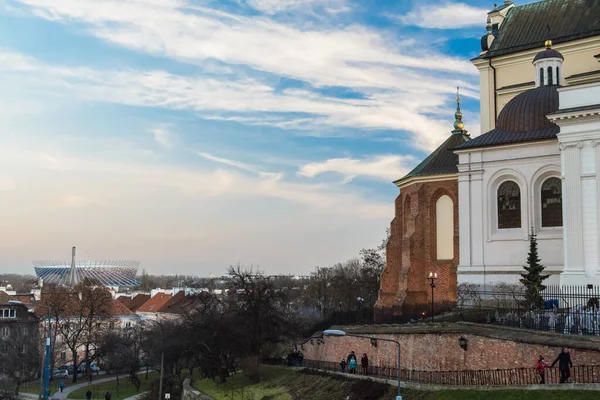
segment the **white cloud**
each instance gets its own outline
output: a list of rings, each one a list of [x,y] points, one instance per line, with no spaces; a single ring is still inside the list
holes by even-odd
[[[185,77],[170,74],[164,71],[124,70],[98,70],[82,67],[72,67],[68,68],[41,63],[32,58],[0,50],[0,57],[8,61],[0,66],[12,78],[22,80],[25,85],[41,90],[45,88],[66,99],[73,95],[85,100],[113,102],[129,105],[194,110],[206,113],[207,117],[237,120],[243,122],[276,126],[286,129],[309,129],[319,132],[326,128],[346,127],[368,129],[387,129],[404,130],[415,134],[415,145],[424,149],[432,149],[446,137],[450,129],[449,124],[424,115],[445,105],[445,92],[452,93],[455,81],[439,89],[434,86],[439,83],[434,80],[426,82],[420,81],[417,74],[406,74],[413,81],[406,84],[408,91],[387,93],[375,93],[365,99],[336,99],[301,90],[286,90],[278,94],[273,87],[259,81],[245,78],[234,81],[205,77]],[[282,119],[280,115],[263,113],[298,113],[307,113],[313,116],[296,119]],[[164,128],[157,137],[164,146],[172,143]],[[215,116],[214,111],[239,114],[234,116]],[[463,94],[469,95],[469,90],[464,90]]]
[[[162,146],[168,148],[172,148],[173,146],[173,134],[169,131],[167,129],[161,128],[155,128],[150,131],[153,133],[155,141]]]
[[[311,163],[302,166],[298,172],[299,175],[311,178],[327,172],[332,172],[340,174],[345,177],[344,182],[348,182],[357,177],[364,177],[386,181],[390,182],[398,179],[405,175],[409,170],[409,166],[415,163],[415,158],[408,156],[386,155],[382,155],[364,159],[342,158],[329,159],[323,162]]]
[[[411,25],[431,29],[455,29],[473,26],[478,26],[485,27],[486,20],[486,16],[489,11],[488,9],[474,7],[463,3],[446,2],[439,4],[423,4],[419,2],[417,6],[407,14],[393,17],[402,23],[407,25]]]
[[[327,8],[331,8],[333,10],[339,10],[336,6],[343,5],[347,0],[247,0],[247,3],[252,7],[268,14],[275,14],[279,12],[286,11],[304,6],[308,6],[321,5]]]

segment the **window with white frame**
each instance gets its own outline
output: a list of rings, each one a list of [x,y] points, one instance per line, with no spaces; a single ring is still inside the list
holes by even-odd
[[[541,214],[541,227],[563,227],[562,204],[562,183],[560,178],[556,177],[550,177],[543,182],[541,186],[540,200]]]
[[[497,207],[498,229],[506,229],[521,228],[521,193],[519,185],[513,181],[505,181],[498,187],[497,194]]]

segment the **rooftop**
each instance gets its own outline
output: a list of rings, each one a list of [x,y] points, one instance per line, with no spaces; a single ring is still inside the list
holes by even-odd
[[[545,0],[515,7],[510,10],[488,52],[477,58],[488,58],[517,52],[542,47],[546,40],[551,40],[555,45],[569,41],[600,35],[600,0]]]
[[[157,294],[153,297],[146,301],[142,306],[137,309],[137,312],[147,312],[154,313],[159,312],[160,309],[167,304],[167,302],[171,299],[172,295],[161,292]]]
[[[151,298],[152,297],[148,294],[138,294],[136,296],[124,303],[128,309],[134,312],[135,312]]]

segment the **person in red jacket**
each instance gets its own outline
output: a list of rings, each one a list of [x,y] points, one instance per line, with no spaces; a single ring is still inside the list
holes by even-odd
[[[549,366],[549,365],[545,363],[543,356],[540,355],[540,357],[536,365],[537,372],[540,376],[541,380],[540,379],[540,384],[545,384],[545,371]]]

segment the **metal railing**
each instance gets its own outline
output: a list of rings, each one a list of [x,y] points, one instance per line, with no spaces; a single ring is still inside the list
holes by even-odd
[[[434,322],[457,322],[462,321],[505,326],[566,334],[589,335],[600,336],[600,286],[548,286],[541,294],[544,306],[536,309],[527,306],[522,287],[515,285],[500,285],[484,289],[459,286],[457,302],[439,302],[434,304]],[[364,309],[354,311],[334,312],[328,318],[304,329],[305,337],[309,336],[313,333],[337,325],[382,324],[397,323],[395,324],[426,322],[431,321],[431,303],[422,303],[384,308]]]
[[[516,368],[512,369],[480,370],[446,371],[426,371],[401,369],[401,376],[402,381],[428,385],[457,386],[506,386],[511,385],[516,386],[536,384],[540,383],[540,377],[535,368]],[[589,366],[575,366],[571,368],[569,383],[587,384],[600,383],[600,366],[591,365]],[[360,365],[356,369],[356,374],[391,380],[395,380],[397,376],[397,368],[382,366],[368,366],[366,374]],[[339,362],[322,361],[305,359],[297,366],[318,370],[336,372],[342,372]],[[546,369],[545,378],[547,384],[557,384],[561,381],[558,367]],[[287,360],[282,359],[263,360],[263,364],[283,366],[287,365]],[[344,372],[350,374],[348,365]]]

